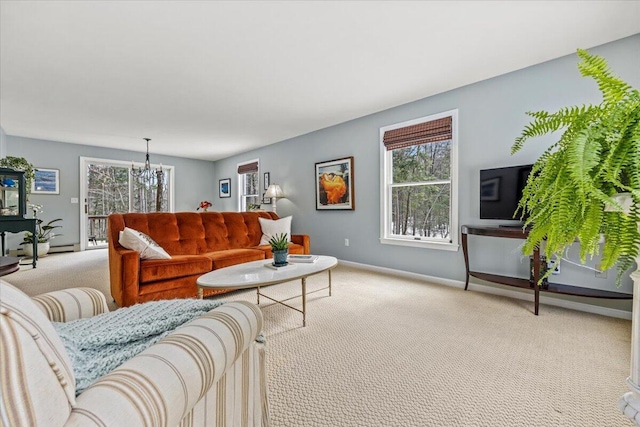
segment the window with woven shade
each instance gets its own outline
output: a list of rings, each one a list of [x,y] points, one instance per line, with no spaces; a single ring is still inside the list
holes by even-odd
[[[457,154],[457,110],[447,112],[380,128],[381,160],[383,175],[381,189],[381,243],[426,247],[453,250],[457,250]]]
[[[259,160],[252,160],[250,162],[239,164],[237,168],[239,183],[239,210],[242,211],[254,210],[260,208],[260,199],[259,168]]]

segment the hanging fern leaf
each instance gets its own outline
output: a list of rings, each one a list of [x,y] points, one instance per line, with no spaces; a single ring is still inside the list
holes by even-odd
[[[545,241],[544,251],[547,256],[560,255],[578,238],[581,243],[580,259],[585,262],[588,257],[602,253],[601,267],[607,269],[618,264],[617,285],[640,253],[640,232],[638,228],[640,221],[640,93],[611,72],[605,59],[591,54],[584,50],[577,50],[580,61],[578,68],[583,76],[593,78],[602,93],[603,101],[598,105],[585,105],[562,108],[554,113],[543,111],[526,113],[534,119],[515,140],[511,150],[512,154],[518,152],[529,139],[562,130],[557,142],[547,149],[535,163],[520,201],[517,214],[526,219],[525,224],[532,228],[522,250],[529,255]],[[612,197],[621,192],[631,193],[633,206],[629,212],[607,212],[604,208],[620,206]],[[601,251],[599,243],[601,234],[606,237]]]

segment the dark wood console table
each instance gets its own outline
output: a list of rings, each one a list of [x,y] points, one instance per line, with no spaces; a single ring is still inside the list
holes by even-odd
[[[2,256],[5,256],[5,233],[8,232],[14,233],[24,231],[29,231],[35,236],[37,235],[36,226],[36,218],[0,218],[0,232],[1,240]],[[37,239],[34,239],[33,244],[33,254],[34,254],[32,262],[33,268],[36,268],[37,256]]]
[[[579,287],[570,285],[558,284],[549,282],[547,288],[541,288],[538,284],[540,276],[540,255],[538,250],[534,250],[533,257],[534,270],[533,275],[534,283],[532,284],[528,278],[520,278],[500,275],[470,270],[469,263],[469,256],[467,243],[468,235],[473,235],[504,238],[527,239],[528,232],[519,228],[481,226],[467,225],[461,226],[462,241],[462,245],[466,270],[466,275],[465,290],[468,290],[469,277],[472,276],[483,280],[520,288],[533,290],[535,305],[534,313],[538,316],[539,310],[539,296],[540,292],[545,292],[587,297],[596,298],[619,299],[632,299],[632,295],[623,293]]]

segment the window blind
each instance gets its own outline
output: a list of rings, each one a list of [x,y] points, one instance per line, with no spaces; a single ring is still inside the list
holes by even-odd
[[[387,131],[384,134],[383,143],[388,151],[427,143],[438,142],[452,139],[452,116],[446,117],[414,125]]]
[[[254,162],[246,164],[245,164],[238,166],[237,174],[242,174],[253,173],[258,172],[258,162]]]

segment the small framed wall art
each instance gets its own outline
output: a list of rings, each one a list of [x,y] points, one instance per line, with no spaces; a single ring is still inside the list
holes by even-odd
[[[219,182],[219,197],[222,198],[229,198],[231,197],[230,186],[231,179],[229,178],[225,178],[227,179],[220,179]]]
[[[345,158],[316,163],[315,168],[316,208],[318,210],[355,210],[354,179],[354,157],[347,157]]]
[[[263,187],[265,191],[267,190],[270,184],[270,174],[269,172],[265,172],[263,178]]]
[[[31,185],[31,194],[60,194],[59,181],[59,169],[35,168],[35,175]]]

